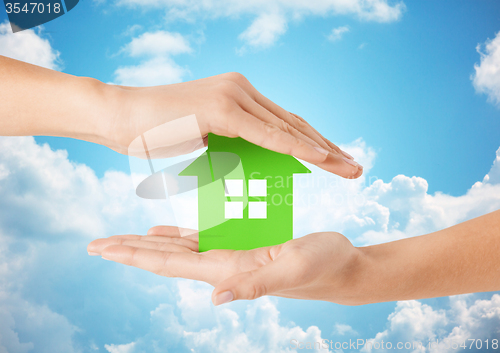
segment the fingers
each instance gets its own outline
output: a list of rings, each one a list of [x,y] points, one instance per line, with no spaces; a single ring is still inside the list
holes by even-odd
[[[361,167],[354,161],[334,152],[329,152],[318,147],[313,146],[305,141],[289,134],[272,124],[263,122],[247,112],[241,110],[234,113],[238,114],[239,121],[237,125],[237,132],[240,137],[255,144],[274,151],[294,156],[316,165],[321,168],[345,178],[354,178],[362,174],[359,173]]]
[[[346,178],[358,178],[362,173],[362,166],[352,160],[352,157],[342,151],[336,146],[332,144],[334,148],[327,147],[330,151],[323,163],[317,163],[317,165],[326,170]],[[312,146],[316,148],[321,147],[316,141],[308,137],[286,122],[280,119],[266,109],[249,98],[244,100],[244,104],[243,108],[249,113],[267,123],[273,124],[285,132],[300,140],[304,141]],[[327,144],[318,136],[318,137],[325,146]]]
[[[308,125],[328,146],[333,150],[335,150],[340,153],[344,154],[344,156],[348,158],[353,159],[352,157],[329,140],[327,139],[313,127],[307,123],[307,121],[298,115],[291,112],[289,113],[294,116],[296,120]]]
[[[325,170],[333,173],[345,178],[352,179],[357,178],[362,175],[363,167],[356,162],[352,160],[347,158],[342,155],[334,153],[329,153],[326,159],[322,162],[317,164],[317,166]]]
[[[147,235],[155,236],[175,236],[180,237],[180,231],[178,227],[170,226],[154,226],[148,230]]]
[[[284,121],[296,129],[306,136],[315,141],[318,145],[327,150],[331,151],[335,151],[341,154],[341,150],[335,145],[326,139],[322,136],[309,124],[305,120],[300,118],[294,114],[287,111],[257,91],[255,95],[255,101],[260,105],[276,116]]]
[[[322,144],[320,144],[311,138],[300,131],[295,127],[286,121],[281,119],[261,105],[257,103],[252,99],[248,96],[244,95],[242,98],[241,107],[250,114],[267,123],[273,124],[285,132],[286,132],[299,139],[301,139],[313,146],[331,150],[328,145],[321,140]]]
[[[93,253],[93,255],[99,255],[107,247],[113,245],[124,245],[168,251],[184,251],[184,249],[189,249],[186,251],[198,251],[198,242],[189,239],[178,237],[143,236],[133,235],[126,235],[122,236],[115,236],[102,239],[98,239],[90,243],[87,249],[89,253]]]
[[[124,245],[111,245],[102,250],[102,257],[108,260],[139,268],[166,277],[180,277],[188,279],[200,280],[210,283],[217,283],[221,271],[217,271],[218,261],[212,258],[206,257],[201,254],[189,251],[173,252],[150,249]]]
[[[105,238],[97,239],[88,244],[87,249],[89,255],[92,256],[100,256],[103,249],[114,241],[113,239],[136,239],[140,236],[136,235],[122,235],[118,236],[112,236],[108,238]]]
[[[181,237],[192,240],[198,243],[198,231],[196,230],[186,228],[182,228],[171,226],[155,226],[148,230],[147,234],[151,236],[158,236],[177,237]]]
[[[235,110],[232,114],[236,116],[238,121],[235,125],[234,129],[237,135],[248,141],[260,146],[280,153],[292,155],[311,163],[318,164],[325,161],[329,152],[313,145],[282,130],[274,124],[264,122],[243,110]]]
[[[274,151],[294,156],[316,165],[321,168],[345,178],[354,178],[362,174],[360,172],[361,167],[355,162],[337,153],[325,151],[319,152],[318,147],[313,146],[303,140],[293,136],[283,131],[274,125],[269,123],[265,123],[244,111],[236,111],[235,114],[239,114],[239,121],[237,131],[239,136],[253,143]]]
[[[303,271],[300,269],[295,269],[294,260],[292,257],[283,257],[255,270],[237,274],[221,282],[214,290],[212,294],[212,300],[215,305],[220,305],[231,301],[244,299],[251,300],[258,298],[265,295],[269,295],[292,288],[298,285],[298,275]]]

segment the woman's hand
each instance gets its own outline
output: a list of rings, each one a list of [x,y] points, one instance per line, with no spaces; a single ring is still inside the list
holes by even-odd
[[[324,138],[303,119],[283,109],[259,93],[242,74],[230,73],[184,83],[153,87],[135,88],[105,84],[95,79],[73,76],[0,56],[0,94],[3,103],[0,115],[0,132],[4,135],[42,135],[71,137],[101,144],[123,154],[137,155],[135,147],[139,147],[140,151],[148,150],[143,158],[151,158],[144,134],[150,132],[159,152],[175,152],[186,153],[202,147],[209,132],[230,137],[241,137],[255,144],[274,151],[295,156],[331,172],[347,178],[358,178],[362,173],[362,168],[346,153]],[[196,115],[195,122],[188,127],[178,119]],[[190,133],[196,140],[182,139]]]
[[[419,299],[475,292],[500,291],[500,210],[430,234],[364,247],[355,247],[341,234],[332,232],[316,233],[275,246],[246,251],[214,250],[198,253],[198,237],[196,233],[180,238],[178,228],[161,226],[150,229],[147,236],[127,235],[95,240],[88,245],[89,255],[101,255],[107,259],[147,270],[168,277],[181,277],[204,281],[215,286],[212,299],[216,305],[239,299],[253,299],[265,295],[330,301],[342,304],[353,305],[400,300]]]
[[[240,299],[254,299],[266,295],[270,295],[291,298],[332,301],[343,304],[358,304],[354,287],[356,283],[354,274],[357,270],[361,254],[343,235],[334,232],[316,233],[275,246],[260,248],[248,251],[214,250],[198,253],[198,234],[181,237],[177,227],[160,226],[150,229],[147,236],[125,235],[96,240],[90,243],[87,250],[92,255],[100,255],[106,259],[143,269],[167,277],[180,277],[204,281],[215,287],[212,297],[213,303],[217,305]]]
[[[112,142],[107,146],[125,155],[131,142],[147,131],[174,120],[194,114],[203,137],[210,133],[231,137],[241,137],[255,144],[274,151],[292,155],[346,178],[358,178],[362,173],[362,166],[353,161],[352,157],[326,139],[300,117],[283,109],[257,91],[243,75],[236,73],[227,73],[212,77],[178,84],[141,88],[134,88],[118,86],[110,86],[114,91],[116,111],[109,134],[113,136]],[[165,136],[162,132],[159,136]]]

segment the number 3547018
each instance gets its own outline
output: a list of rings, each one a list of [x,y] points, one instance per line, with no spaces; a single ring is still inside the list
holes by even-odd
[[[56,3],[52,4],[50,3],[46,4],[42,3],[26,3],[22,4],[18,3],[5,3],[7,14],[13,13],[18,14],[23,12],[27,14],[29,13],[33,14],[34,13],[61,13],[61,3]]]

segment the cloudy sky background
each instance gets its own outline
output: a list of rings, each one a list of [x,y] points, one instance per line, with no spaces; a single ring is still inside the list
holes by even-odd
[[[0,10],[0,54],[58,70],[120,84],[145,85],[180,82],[230,71],[243,72],[259,90],[282,106],[305,117],[325,135],[342,146],[366,167],[362,179],[346,182],[312,167],[313,174],[296,177],[295,237],[323,229],[343,232],[356,245],[373,244],[434,231],[500,208],[500,6],[494,1],[477,3],[462,1],[412,3],[373,1],[237,1],[105,0],[81,3],[68,14],[38,29],[11,34],[4,11]],[[290,338],[301,341],[373,339],[388,341],[457,342],[470,339],[500,338],[500,294],[487,293],[346,308],[332,303],[266,298],[214,308],[210,302],[211,287],[202,283],[159,277],[86,255],[86,244],[95,238],[124,233],[144,234],[151,225],[176,223],[168,204],[135,197],[126,157],[92,144],[58,138],[0,138],[0,352],[218,352],[235,350],[242,352],[288,352]],[[442,345],[434,352],[446,352]]]

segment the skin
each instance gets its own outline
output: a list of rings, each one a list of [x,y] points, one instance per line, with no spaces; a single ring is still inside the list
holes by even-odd
[[[2,103],[0,114],[0,135],[43,135],[69,137],[101,144],[125,155],[132,141],[146,132],[161,125],[195,113],[201,134],[205,138],[209,132],[230,137],[241,137],[255,144],[274,151],[294,156],[345,178],[358,178],[364,169],[350,156],[320,134],[302,118],[285,110],[258,92],[242,74],[228,73],[194,81],[169,85],[139,88],[110,85],[91,78],[73,76],[0,56],[0,95]]]
[[[346,237],[336,232],[315,233],[275,246],[255,249],[248,251],[214,250],[198,253],[198,237],[196,233],[181,238],[178,228],[165,226],[151,228],[146,236],[124,235],[95,240],[88,245],[89,255],[100,255],[105,259],[136,267],[167,277],[179,277],[207,282],[215,287],[212,296],[213,304],[218,305],[239,299],[254,299],[266,295],[290,298],[328,301],[346,305],[355,305],[400,300],[419,299],[475,292],[498,291],[500,286],[500,210],[433,233],[372,246],[354,247]]]

